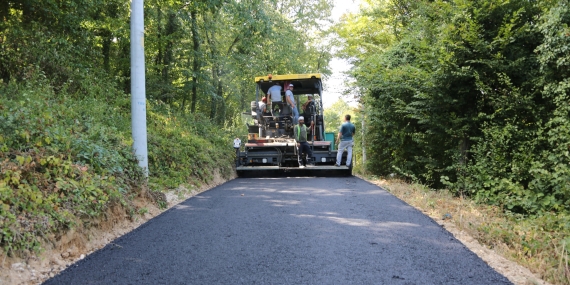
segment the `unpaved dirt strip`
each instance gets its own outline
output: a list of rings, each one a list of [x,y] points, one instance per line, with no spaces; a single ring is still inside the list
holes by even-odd
[[[355,177],[342,178],[289,178],[267,179],[236,179],[198,195],[176,206],[68,268],[43,284],[511,284],[506,278],[496,272],[434,221],[377,186]]]

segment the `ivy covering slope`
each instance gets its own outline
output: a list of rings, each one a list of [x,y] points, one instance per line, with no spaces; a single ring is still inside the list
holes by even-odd
[[[46,236],[57,235],[90,219],[100,217],[109,207],[120,205],[131,215],[136,212],[132,199],[148,190],[160,190],[209,181],[217,175],[227,177],[231,174],[234,154],[230,144],[236,134],[246,134],[240,115],[255,97],[255,75],[318,72],[328,74],[329,47],[316,41],[324,32],[321,25],[330,14],[333,0],[253,0],[145,1],[145,39],[148,142],[150,177],[146,182],[131,151],[130,108],[130,72],[129,1],[105,0],[15,0],[0,2],[0,246],[5,254],[20,254],[38,249]]]
[[[132,152],[130,128],[130,98],[118,90],[106,98],[89,97],[80,98],[65,92],[55,93],[48,81],[39,77],[28,79],[28,83],[4,85],[0,87],[0,106],[1,110],[0,121],[0,243],[6,254],[20,254],[39,249],[42,241],[51,234],[59,235],[70,228],[101,216],[110,206],[119,205],[131,216],[138,211],[131,201],[145,191],[158,191],[186,184],[207,183],[213,179],[215,172],[227,178],[231,176],[233,149],[229,148],[230,135],[205,119],[189,115],[169,113],[158,104],[149,103],[149,140],[150,182],[153,189],[148,190],[146,180]]]

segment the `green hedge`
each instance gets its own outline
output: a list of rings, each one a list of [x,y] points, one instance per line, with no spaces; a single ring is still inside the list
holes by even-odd
[[[136,213],[132,201],[148,183],[131,150],[132,141],[130,130],[130,97],[105,82],[93,82],[94,94],[87,91],[73,92],[63,89],[56,90],[41,73],[31,73],[35,75],[20,83],[0,84],[0,245],[6,254],[22,254],[40,249],[43,239],[53,233],[57,234],[90,219],[100,217],[111,205],[121,205],[129,215]],[[149,160],[151,191],[160,191],[188,183],[207,183],[211,181],[216,170],[227,179],[232,171],[232,153],[230,135],[204,118],[172,111],[167,106],[150,102],[148,112]],[[106,86],[106,93],[100,93],[102,86]]]

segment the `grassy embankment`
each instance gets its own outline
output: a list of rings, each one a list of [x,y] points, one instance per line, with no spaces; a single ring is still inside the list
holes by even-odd
[[[73,88],[65,85],[55,88],[40,74],[21,83],[0,84],[0,256],[18,256],[23,257],[40,252],[46,243],[54,243],[70,229],[96,227],[99,221],[106,219],[110,210],[123,212],[130,220],[144,212],[145,208],[137,208],[134,199],[145,199],[164,207],[165,203],[163,191],[184,185],[189,190],[212,181],[216,175],[226,178],[231,177],[233,150],[230,146],[231,136],[212,124],[205,118],[173,111],[167,105],[149,102],[147,112],[150,178],[146,181],[131,150],[130,113],[130,97],[108,84],[88,81],[74,84]]]
[[[418,184],[410,184],[397,180],[383,181],[377,177],[368,176],[367,179],[380,185],[399,198],[424,212],[435,219],[442,219],[445,215],[459,229],[464,231],[485,246],[494,250],[505,257],[528,268],[539,277],[554,284],[570,284],[570,269],[569,265],[570,257],[568,250],[570,246],[570,216],[563,213],[550,213],[534,217],[515,215],[503,211],[501,207],[478,204],[465,197],[457,197],[445,190],[435,191]]]

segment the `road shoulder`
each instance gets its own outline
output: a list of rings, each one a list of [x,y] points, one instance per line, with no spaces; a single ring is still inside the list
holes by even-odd
[[[416,202],[424,198],[415,196],[409,190],[399,189],[406,186],[391,184],[390,181],[369,179],[358,176],[362,179],[381,187],[389,192],[396,197],[412,206],[431,218],[449,232],[470,250],[477,255],[491,267],[517,285],[527,285],[531,284],[542,285],[552,285],[533,274],[528,268],[506,258],[500,250],[491,249],[483,245],[465,231],[458,227],[461,224],[451,214],[441,212],[431,206],[425,207],[426,204]],[[432,205],[428,202],[427,205]]]

